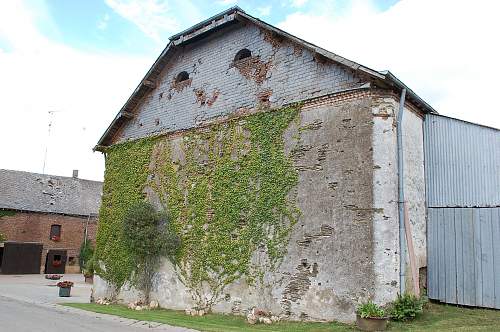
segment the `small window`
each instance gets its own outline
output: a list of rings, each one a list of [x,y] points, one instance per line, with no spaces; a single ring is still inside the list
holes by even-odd
[[[189,74],[185,71],[183,71],[179,73],[176,78],[176,82],[179,83],[185,81],[187,81],[189,78]]]
[[[59,241],[61,236],[61,225],[51,225],[50,234],[50,239],[54,241]]]
[[[243,49],[239,51],[238,51],[235,56],[234,61],[239,61],[243,59],[251,57],[251,51],[247,49]]]

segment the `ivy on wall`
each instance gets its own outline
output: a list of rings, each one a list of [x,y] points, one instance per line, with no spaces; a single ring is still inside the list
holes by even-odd
[[[105,177],[96,243],[95,258],[103,265],[102,269],[98,267],[96,272],[118,289],[129,279],[133,269],[132,253],[125,243],[122,230],[122,224],[125,213],[132,205],[144,199],[143,190],[147,180],[149,160],[154,143],[153,139],[147,138],[142,140],[115,145],[107,149]]]
[[[15,211],[9,210],[0,210],[0,220],[3,216],[4,217],[14,216],[16,213]]]
[[[123,244],[123,238],[116,234],[125,211],[132,203],[144,198],[142,193],[145,187],[153,189],[170,215],[173,226],[181,239],[181,246],[176,261],[179,278],[191,292],[192,296],[198,307],[209,308],[218,301],[227,285],[242,277],[250,284],[258,281],[266,269],[275,269],[285,254],[291,230],[300,213],[294,202],[292,189],[298,184],[298,173],[285,153],[283,135],[293,120],[298,118],[300,104],[282,109],[258,113],[242,119],[235,119],[200,130],[188,132],[178,139],[167,138],[141,140],[118,145],[108,149],[103,200],[97,242],[97,256],[106,265],[102,276],[119,287],[129,278],[132,270],[131,254]],[[153,173],[147,182],[149,163]]]
[[[298,175],[290,159],[285,155],[283,137],[284,132],[298,115],[299,105],[275,111],[255,114],[243,120],[237,120],[215,125],[204,131],[193,132],[185,136],[177,148],[182,150],[183,160],[174,160],[172,153],[174,141],[165,141],[156,160],[155,180],[151,185],[171,214],[173,223],[182,238],[179,262],[181,279],[191,291],[193,298],[199,307],[209,308],[219,299],[226,285],[244,276],[249,284],[253,283],[258,275],[262,276],[263,268],[274,269],[284,255],[291,229],[298,217],[299,211],[289,198],[290,191],[298,183]],[[252,256],[261,247],[267,254],[268,261],[252,265]]]

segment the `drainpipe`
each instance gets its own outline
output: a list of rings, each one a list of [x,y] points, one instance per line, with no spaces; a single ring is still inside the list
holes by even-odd
[[[404,166],[403,151],[402,132],[403,130],[402,125],[403,119],[406,90],[404,87],[401,93],[399,109],[397,120],[397,148],[398,170],[398,207],[399,223],[400,265],[400,294],[404,294],[405,290],[406,276],[406,243],[405,234],[404,211]]]

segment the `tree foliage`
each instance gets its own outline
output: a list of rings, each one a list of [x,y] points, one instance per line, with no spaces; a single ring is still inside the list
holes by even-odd
[[[82,271],[90,269],[90,267],[88,263],[90,262],[94,254],[94,248],[91,241],[87,238],[84,242],[83,241],[80,248],[79,261],[80,268]]]
[[[127,246],[129,247],[135,267],[134,272],[134,285],[143,292],[147,303],[149,299],[154,276],[158,268],[162,257],[165,256],[173,260],[180,244],[180,241],[174,230],[170,227],[169,219],[167,214],[163,212],[157,212],[151,204],[143,201],[141,201],[132,205],[126,213],[123,220],[123,237]]]

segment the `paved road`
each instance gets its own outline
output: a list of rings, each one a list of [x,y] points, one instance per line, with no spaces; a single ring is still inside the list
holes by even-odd
[[[152,331],[185,332],[193,330],[165,325],[158,323],[137,321],[104,314],[99,314],[63,306],[56,304],[63,302],[72,302],[89,303],[91,285],[84,284],[82,275],[65,275],[63,280],[71,280],[75,282],[71,292],[71,297],[67,298],[58,297],[57,281],[46,280],[43,275],[0,275],[0,332],[81,332],[96,331],[113,332]]]
[[[126,319],[108,315],[93,313],[72,308],[63,307],[55,304],[45,304],[41,305],[22,301],[6,297],[0,295],[0,331],[19,332],[30,332],[34,331],[41,332],[83,332],[94,331],[117,332],[133,332],[158,331],[181,332],[194,331],[183,328],[169,326],[156,323],[149,323]]]

